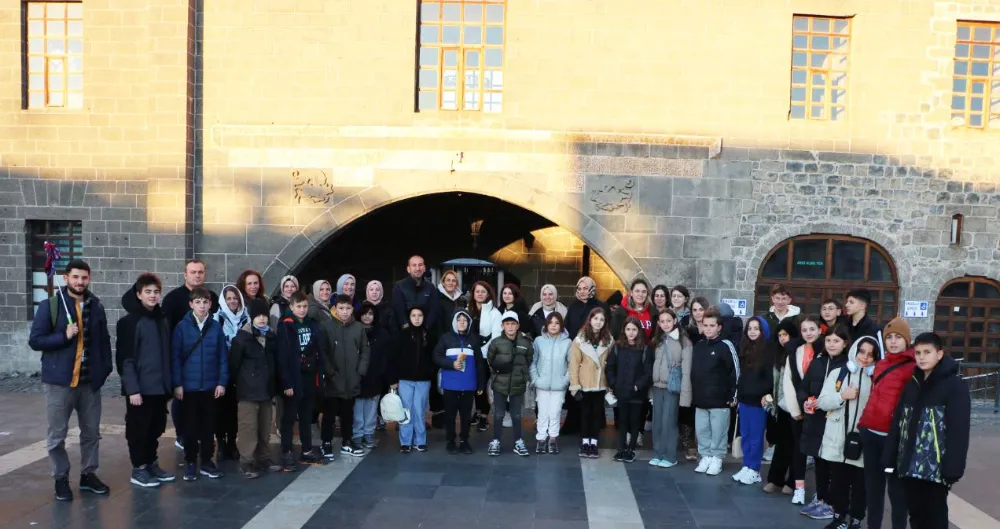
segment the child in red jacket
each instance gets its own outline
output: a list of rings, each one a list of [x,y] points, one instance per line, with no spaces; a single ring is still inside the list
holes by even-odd
[[[887,437],[891,429],[892,418],[905,386],[913,374],[915,363],[915,352],[910,346],[911,338],[910,328],[904,319],[897,317],[888,323],[883,332],[885,357],[878,362],[873,373],[871,394],[858,425],[862,438],[864,461],[881,462]],[[888,485],[891,510],[891,529],[905,529],[907,525],[907,505],[903,487],[898,477],[886,473],[876,464],[865,464],[865,477],[867,508],[867,524],[870,529],[880,529],[883,517],[885,492]]]

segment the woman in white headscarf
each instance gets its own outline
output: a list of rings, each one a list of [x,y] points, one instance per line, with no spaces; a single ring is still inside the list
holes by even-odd
[[[333,319],[330,302],[333,292],[330,283],[326,280],[320,280],[314,281],[309,299],[309,305],[308,316],[320,324]]]
[[[366,301],[376,306],[377,313],[376,320],[378,328],[387,330],[391,334],[395,334],[399,327],[395,323],[395,315],[389,302],[384,296],[384,288],[381,282],[377,280],[372,280],[367,283],[365,291]]]
[[[567,307],[558,301],[558,292],[555,286],[551,284],[546,284],[542,286],[540,293],[540,301],[535,303],[529,311],[529,319],[531,323],[532,335],[537,336],[544,334],[544,330],[546,326],[546,320],[551,313],[557,312],[565,319],[567,312]]]
[[[270,319],[269,324],[270,328],[276,329],[280,319],[288,313],[289,301],[292,294],[300,289],[300,285],[298,279],[292,275],[287,275],[282,277],[279,284],[280,294],[272,297],[269,315]]]
[[[216,409],[216,420],[215,431],[218,450],[217,461],[234,460],[239,459],[239,455],[236,445],[236,439],[238,427],[236,392],[231,377],[225,395],[217,400]],[[244,297],[237,286],[230,284],[223,287],[219,308],[214,317],[221,326],[224,334],[227,352],[230,347],[233,339],[241,328],[250,321]]]

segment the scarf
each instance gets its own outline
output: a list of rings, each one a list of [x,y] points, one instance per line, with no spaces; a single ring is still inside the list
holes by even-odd
[[[233,339],[237,333],[249,320],[244,298],[239,289],[234,285],[228,285],[223,288],[220,306],[216,314],[216,319],[221,324],[225,338],[227,348],[230,347]],[[225,295],[228,290],[235,292],[240,302],[240,306],[239,311],[235,313],[230,310],[225,300]]]
[[[593,279],[588,276],[583,276],[577,281],[576,286],[578,288],[583,284],[587,286],[589,291],[587,300],[594,298],[596,294],[596,283]]]
[[[376,306],[383,300],[384,296],[384,288],[381,282],[376,280],[371,280],[366,286],[366,299],[371,303]],[[373,286],[378,286],[378,292],[377,296],[372,296],[370,292]]]
[[[690,310],[686,307],[679,309],[673,309],[677,317],[678,321],[689,315],[690,315]]]
[[[323,301],[318,297],[318,293],[320,288],[324,283],[328,286],[330,286],[329,282],[325,280],[318,280],[313,283],[312,288],[312,296],[315,300],[318,303],[324,308],[329,309],[330,305],[329,301]]]

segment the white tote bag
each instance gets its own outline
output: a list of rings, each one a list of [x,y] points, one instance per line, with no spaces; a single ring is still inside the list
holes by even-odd
[[[402,402],[395,389],[391,389],[390,393],[383,396],[380,405],[380,409],[383,420],[387,422],[397,422],[402,425],[408,424],[410,420],[409,410],[403,407]]]

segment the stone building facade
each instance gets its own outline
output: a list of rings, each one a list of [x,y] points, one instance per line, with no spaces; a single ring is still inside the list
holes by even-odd
[[[95,291],[118,316],[118,298],[137,273],[150,269],[177,286],[185,258],[201,257],[215,286],[246,268],[263,270],[268,284],[304,265],[333,234],[374,209],[419,195],[455,191],[493,196],[540,214],[586,243],[623,283],[641,275],[656,283],[682,283],[710,299],[747,299],[752,311],[764,259],[782,241],[804,234],[850,235],[875,243],[891,257],[898,301],[930,300],[930,312],[910,321],[915,329],[932,328],[937,294],[948,281],[964,275],[1000,278],[1000,164],[1000,29],[1000,4],[989,0],[790,1],[777,3],[622,0],[615,2],[498,0],[503,21],[485,33],[501,39],[500,112],[420,108],[422,3],[381,0],[83,0],[82,4],[82,108],[29,107],[29,94],[40,81],[32,77],[30,0],[0,5],[0,220],[0,371],[37,369],[37,357],[25,348],[32,272],[30,228],[37,221],[80,221],[82,254],[94,266]],[[799,39],[838,38],[839,65],[795,88]],[[956,79],[962,23],[989,30],[988,54],[986,77]],[[987,84],[986,127],[971,127],[973,88],[961,88],[968,102],[956,103],[957,80]],[[796,119],[801,87],[820,88],[826,119]],[[797,34],[797,19],[812,17],[849,22],[838,35]],[[961,240],[951,245],[953,216],[962,215]],[[64,63],[45,62],[48,72],[63,73]]]

